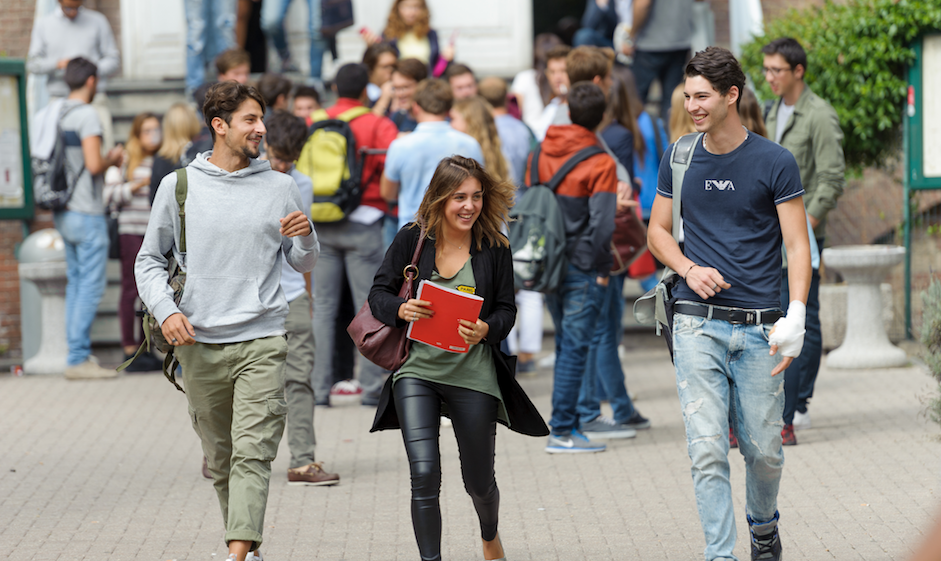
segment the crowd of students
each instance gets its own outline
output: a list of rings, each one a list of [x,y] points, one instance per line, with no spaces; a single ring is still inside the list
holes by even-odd
[[[233,559],[259,559],[270,464],[286,424],[291,455],[288,483],[332,486],[341,480],[315,459],[314,409],[352,393],[366,406],[378,407],[375,429],[402,426],[412,467],[413,519],[422,559],[440,559],[437,446],[427,448],[428,431],[437,429],[443,403],[459,440],[483,455],[468,462],[464,480],[478,510],[486,559],[503,558],[497,527],[499,496],[491,467],[496,422],[527,434],[547,436],[547,453],[602,452],[605,440],[631,438],[652,424],[631,401],[619,356],[624,281],[631,275],[647,288],[657,284],[655,257],[681,275],[674,345],[698,500],[726,503],[728,447],[740,445],[761,500],[748,500],[754,559],[779,559],[775,495],[781,470],[781,445],[796,444],[793,429],[810,426],[807,409],[820,354],[815,302],[824,220],[842,190],[841,134],[832,109],[802,84],[807,55],[796,41],[784,38],[765,47],[765,73],[781,100],[762,109],[732,54],[711,47],[685,64],[679,86],[670,85],[676,52],[640,49],[666,12],[659,1],[644,12],[636,42],[614,49],[586,44],[572,47],[551,33],[536,36],[533,67],[513,78],[479,77],[437,38],[424,0],[395,0],[382,34],[362,33],[367,44],[362,64],[345,64],[334,75],[330,107],[320,85],[294,84],[282,74],[266,73],[250,86],[248,53],[240,49],[223,50],[213,59],[218,80],[192,85],[192,103],[176,103],[162,117],[146,112],[135,117],[126,145],[101,154],[102,122],[93,107],[101,68],[82,56],[60,64],[68,95],[45,109],[66,132],[74,195],[54,217],[67,245],[69,379],[114,378],[91,355],[89,331],[104,285],[109,216],[117,224],[111,252],[121,261],[120,322],[124,354],[131,359],[142,339],[134,303],[141,298],[178,352],[193,421],[205,451],[204,476],[215,480]],[[353,376],[354,351],[345,327],[368,299],[376,318],[396,327],[434,314],[426,301],[397,298],[397,284],[426,224],[430,240],[418,276],[493,295],[477,322],[457,327],[467,343],[492,349],[465,363],[418,351],[395,375],[360,357]],[[568,172],[555,191],[564,224],[567,264],[559,287],[547,294],[511,288],[506,212],[533,185],[544,184],[576,154],[590,147],[595,152]],[[346,121],[359,155],[361,196],[340,220],[312,221],[317,175],[303,159],[316,123]],[[692,133],[701,133],[690,153],[689,173],[706,182],[729,181],[717,190],[744,200],[762,234],[758,244],[745,222],[730,228],[729,207],[699,200],[713,215],[685,210],[685,240],[674,239],[671,229],[675,145]],[[710,369],[697,362],[704,351],[689,335],[705,324],[755,309],[758,317],[743,322],[784,357],[755,358],[751,371],[719,361]],[[516,372],[535,372],[546,308],[556,326],[550,428],[527,417],[525,393],[503,379],[499,347],[518,356]],[[616,213],[636,213],[651,227],[650,250],[631,272],[612,275],[611,243]],[[658,116],[646,111],[648,82],[638,86],[637,68],[621,64],[626,54],[665,61],[663,108]],[[735,531],[730,512],[702,516],[709,559],[731,558]],[[171,250],[190,275],[183,301],[174,302],[162,269]],[[187,252],[181,252],[175,169],[188,176]],[[722,254],[712,233],[721,223],[741,245]],[[148,352],[131,363],[128,371],[158,371],[163,361]],[[785,386],[771,398],[742,404],[742,394]],[[769,161],[767,168],[743,167],[742,152]],[[719,329],[712,350],[729,348],[735,341]],[[581,43],[596,42],[613,28],[581,33]],[[790,268],[774,266],[784,241]],[[76,17],[72,0],[61,0],[63,17]],[[258,275],[232,269],[235,255]],[[593,9],[618,14],[607,2],[591,1]],[[289,69],[291,56],[275,37],[283,63]],[[455,375],[471,371],[483,378],[456,382]],[[235,360],[235,370],[221,377],[220,364]],[[799,356],[783,378],[767,381]],[[281,199],[252,189],[284,190]],[[805,323],[810,347],[800,354]],[[602,414],[601,401],[609,401],[612,417]],[[767,275],[747,271],[759,261]]]

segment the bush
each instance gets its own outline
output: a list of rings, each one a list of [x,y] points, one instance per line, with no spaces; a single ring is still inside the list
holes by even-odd
[[[921,341],[926,350],[925,359],[926,365],[941,389],[941,282],[933,278],[930,286],[921,295],[923,306],[923,322],[921,332]],[[941,393],[936,393],[925,401],[926,408],[925,413],[928,418],[936,423],[941,424]]]
[[[907,94],[907,66],[915,60],[911,42],[926,31],[941,30],[941,3],[936,0],[849,0],[843,5],[828,0],[823,7],[812,7],[799,11],[791,9],[783,17],[765,23],[764,34],[743,47],[742,65],[758,89],[757,94],[761,99],[772,99],[773,95],[761,71],[763,60],[761,48],[775,38],[786,36],[796,38],[808,53],[808,65],[805,80],[815,93],[830,103],[836,111],[845,135],[844,150],[848,167],[881,166],[898,154],[901,137],[901,121]]]

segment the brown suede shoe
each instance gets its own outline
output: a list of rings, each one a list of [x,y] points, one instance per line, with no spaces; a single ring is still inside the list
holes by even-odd
[[[338,484],[340,479],[340,475],[325,472],[322,467],[322,463],[317,462],[304,466],[288,470],[288,485],[295,485],[320,486],[329,486]]]

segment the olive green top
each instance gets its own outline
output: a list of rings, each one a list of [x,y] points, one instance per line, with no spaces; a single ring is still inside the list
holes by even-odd
[[[492,396],[499,400],[498,418],[508,423],[508,418],[497,380],[495,367],[490,346],[481,344],[471,345],[468,353],[452,353],[418,341],[412,341],[407,360],[394,375],[394,382],[404,377],[414,378],[476,391]],[[476,294],[476,284],[470,255],[462,268],[451,278],[442,277],[436,269],[429,280],[439,285],[466,293]]]

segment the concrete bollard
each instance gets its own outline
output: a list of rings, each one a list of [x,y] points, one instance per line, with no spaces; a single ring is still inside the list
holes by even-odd
[[[24,344],[24,373],[34,375],[63,375],[66,367],[67,357],[67,343],[65,329],[65,295],[67,280],[64,245],[58,232],[53,229],[45,229],[32,234],[23,242],[19,252],[19,271],[21,291],[21,308]],[[31,350],[26,352],[28,346]]]

